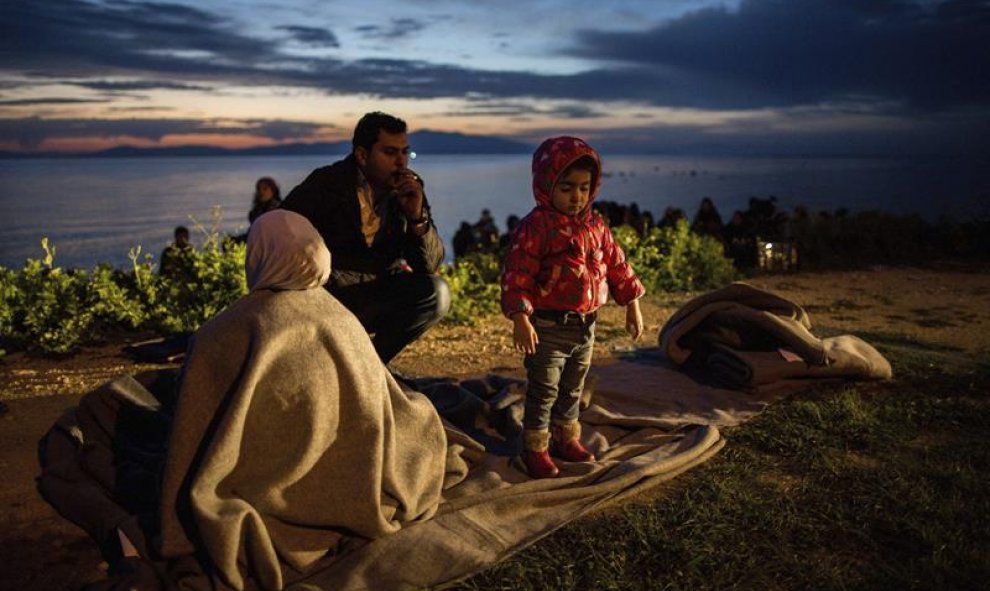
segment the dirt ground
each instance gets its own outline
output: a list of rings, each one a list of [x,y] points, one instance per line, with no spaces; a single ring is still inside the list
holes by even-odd
[[[65,359],[47,359],[16,353],[0,358],[0,399],[7,407],[0,414],[0,553],[0,590],[43,590],[74,589],[104,576],[106,566],[93,544],[77,527],[60,517],[37,494],[34,482],[38,469],[36,444],[63,411],[75,405],[82,394],[112,377],[161,366],[134,363],[120,351],[127,341],[92,347]],[[771,290],[804,306],[811,317],[816,335],[851,333],[870,341],[870,336],[939,346],[943,350],[990,361],[990,269],[943,265],[935,269],[876,268],[864,271],[789,274],[757,277],[747,281],[756,287]],[[434,329],[395,359],[392,367],[407,374],[460,377],[491,372],[521,375],[521,357],[511,349],[510,322],[497,317],[474,327],[445,326]],[[683,294],[663,294],[646,297],[643,308],[646,332],[637,344],[623,333],[623,311],[614,305],[604,308],[599,324],[595,360],[603,363],[613,354],[633,347],[654,346],[660,328],[673,312],[691,296]]]

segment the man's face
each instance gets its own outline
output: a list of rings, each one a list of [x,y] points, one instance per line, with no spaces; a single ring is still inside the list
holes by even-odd
[[[409,159],[409,152],[408,139],[405,133],[390,133],[380,129],[377,141],[373,145],[369,151],[360,146],[355,149],[355,157],[360,168],[371,186],[377,191],[387,191],[394,188],[398,179],[398,173],[406,169]]]

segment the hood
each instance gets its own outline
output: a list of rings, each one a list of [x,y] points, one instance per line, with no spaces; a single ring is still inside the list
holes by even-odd
[[[320,287],[328,280],[331,269],[331,256],[320,235],[304,216],[287,210],[277,209],[260,215],[251,226],[248,234],[245,267],[248,286],[252,292],[263,289],[286,290],[302,290]]]
[[[534,196],[538,204],[552,209],[552,198],[553,188],[560,173],[576,160],[584,156],[589,156],[595,161],[596,169],[592,176],[592,185],[588,205],[590,206],[598,194],[601,183],[601,161],[597,152],[582,139],[569,136],[561,136],[548,139],[541,144],[534,154],[532,163],[533,185]]]

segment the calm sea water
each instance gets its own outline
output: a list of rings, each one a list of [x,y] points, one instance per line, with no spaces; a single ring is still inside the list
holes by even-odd
[[[26,258],[41,256],[40,239],[46,235],[56,247],[56,264],[67,267],[90,267],[102,261],[126,268],[130,249],[138,245],[156,257],[169,242],[175,225],[192,227],[194,243],[197,239],[196,223],[209,229],[214,207],[222,208],[221,232],[245,232],[255,179],[272,175],[286,194],[312,170],[340,157],[258,157],[0,160],[0,266],[20,268]],[[958,220],[990,212],[990,162],[977,160],[791,158],[724,158],[645,156],[606,156],[602,199],[636,204],[659,217],[667,206],[679,207],[692,217],[702,197],[711,197],[726,221],[734,209],[746,209],[750,197],[777,196],[779,208],[788,211],[801,204],[815,211],[878,209],[894,213],[917,213],[931,221],[945,214]],[[508,214],[524,215],[533,205],[530,186],[529,157],[524,155],[422,155],[411,165],[424,177],[436,221],[447,244],[461,221],[476,221],[482,208],[489,208],[502,228]]]

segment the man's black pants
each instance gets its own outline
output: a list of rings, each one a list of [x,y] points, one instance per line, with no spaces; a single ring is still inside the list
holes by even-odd
[[[373,334],[373,344],[382,361],[387,364],[407,345],[416,339],[448,313],[451,300],[449,288],[446,282],[438,276],[416,273],[399,273],[379,278],[375,281],[336,288],[330,290],[359,320],[368,332]]]

